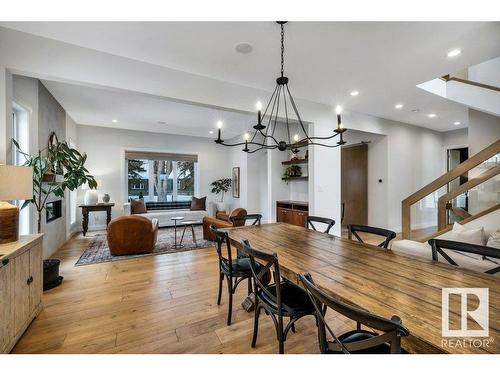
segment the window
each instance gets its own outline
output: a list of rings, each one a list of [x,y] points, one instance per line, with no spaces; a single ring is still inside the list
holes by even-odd
[[[28,113],[24,108],[13,102],[12,130],[13,138],[18,142],[20,149],[25,152],[29,152],[29,118]],[[30,206],[28,206],[21,210],[20,209],[19,217],[19,234],[22,235],[30,234]],[[16,149],[12,154],[12,163],[15,165],[23,165],[26,160],[23,154],[22,154]],[[20,208],[25,201],[16,201],[15,204]]]
[[[195,194],[195,189],[197,177],[197,155],[157,153],[126,152],[127,170],[128,198],[143,198],[147,202],[181,202],[190,201]]]

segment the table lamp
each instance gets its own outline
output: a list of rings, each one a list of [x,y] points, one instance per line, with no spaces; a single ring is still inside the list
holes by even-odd
[[[31,167],[4,165],[0,165],[0,244],[17,241],[19,236],[19,207],[4,201],[21,200],[31,200],[33,197],[33,171]]]

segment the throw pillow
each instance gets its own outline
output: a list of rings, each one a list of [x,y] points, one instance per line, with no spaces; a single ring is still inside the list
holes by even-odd
[[[206,198],[208,197],[199,198],[193,197],[192,200],[190,209],[191,211],[195,211],[206,210]]]
[[[486,246],[494,248],[500,249],[500,230],[493,233],[492,233],[487,242]]]
[[[478,245],[484,246],[485,244],[484,231],[483,227],[475,228],[467,228],[459,223],[455,222],[452,230],[438,237],[441,239],[460,242]]]
[[[144,199],[140,199],[136,200],[137,199],[131,199],[130,202],[131,210],[131,214],[143,214],[147,213],[146,205],[145,204]]]

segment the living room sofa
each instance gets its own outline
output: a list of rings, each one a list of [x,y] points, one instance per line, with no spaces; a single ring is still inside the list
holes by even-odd
[[[206,210],[191,210],[190,208],[191,202],[166,202],[162,203],[150,202],[146,202],[147,213],[134,214],[134,216],[142,216],[151,219],[158,219],[158,227],[163,227],[174,226],[173,217],[184,217],[184,221],[198,221],[201,223],[204,217],[209,215]],[[126,202],[123,206],[124,215],[131,215],[131,204]]]

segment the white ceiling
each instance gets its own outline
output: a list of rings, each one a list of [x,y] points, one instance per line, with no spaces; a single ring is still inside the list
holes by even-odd
[[[78,124],[99,126],[133,130],[216,138],[217,132],[216,124],[219,120],[223,121],[223,137],[227,139],[242,134],[257,120],[255,115],[233,112],[206,107],[170,101],[154,96],[127,91],[121,91],[70,84],[44,80],[42,82],[65,109],[73,120]],[[111,120],[117,120],[116,124]],[[215,132],[211,135],[209,131]]]
[[[410,22],[406,23],[360,22],[292,22],[286,25],[286,54],[285,73],[290,79],[290,88],[295,97],[327,104],[339,103],[350,110],[443,131],[455,129],[453,122],[467,123],[467,112],[465,107],[417,88],[418,84],[490,59],[500,55],[500,23],[456,22]],[[261,89],[272,90],[275,78],[279,72],[279,27],[272,22],[201,22],[197,23],[173,22],[141,23],[137,22],[71,23],[67,22],[23,23],[4,23],[0,25],[81,46],[151,63]],[[241,42],[251,43],[254,51],[245,55],[235,52],[235,45]],[[447,58],[447,51],[460,47],[463,53],[455,58]],[[398,111],[394,108],[395,103],[404,103],[404,108]],[[349,95],[353,89],[361,93],[356,98]],[[429,120],[428,113],[434,113],[438,116]],[[417,114],[410,111],[419,108]]]

